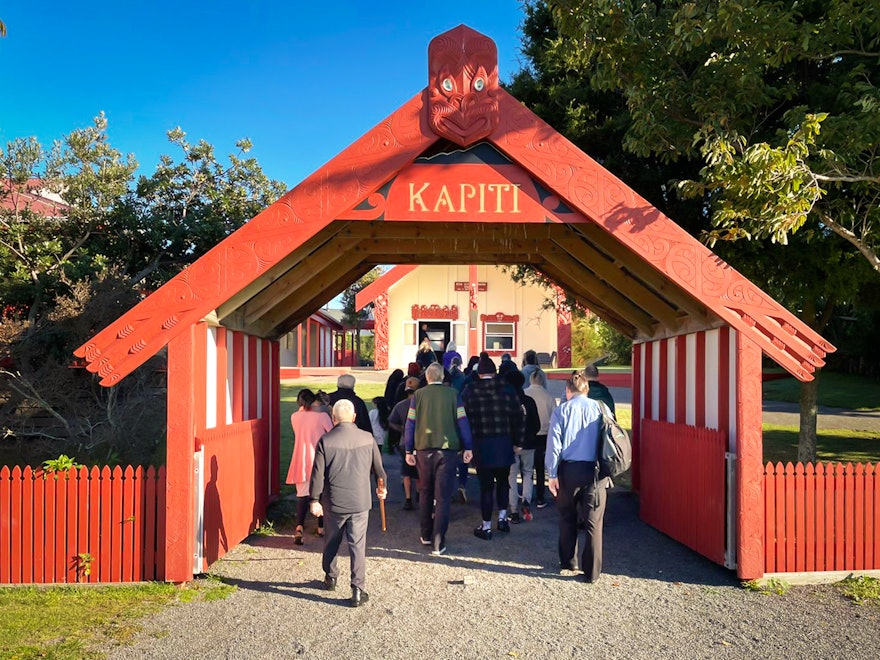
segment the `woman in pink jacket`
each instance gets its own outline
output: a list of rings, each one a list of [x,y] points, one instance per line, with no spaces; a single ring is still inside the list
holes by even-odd
[[[290,416],[294,435],[294,447],[286,483],[296,485],[297,501],[297,523],[293,541],[298,545],[303,545],[303,527],[309,504],[309,486],[315,454],[315,448],[322,435],[333,428],[330,416],[318,407],[315,394],[306,388],[299,392],[297,399],[300,409]],[[323,537],[323,517],[319,517],[317,535]]]

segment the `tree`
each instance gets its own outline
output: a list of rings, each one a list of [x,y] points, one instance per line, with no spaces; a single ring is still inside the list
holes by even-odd
[[[359,361],[361,357],[361,338],[360,333],[363,323],[367,320],[372,309],[372,304],[367,305],[359,311],[356,310],[356,294],[383,275],[383,270],[377,266],[364,275],[344,291],[342,297],[343,322],[349,328],[355,328],[355,352]]]
[[[94,119],[92,127],[74,131],[47,151],[33,138],[20,138],[7,143],[5,150],[0,150],[0,203],[0,229],[0,294],[6,302],[27,309],[28,322],[33,326],[43,310],[43,302],[68,291],[71,282],[106,269],[107,261],[89,251],[97,229],[103,226],[132,181],[137,164],[131,155],[124,159],[120,152],[110,146],[107,139],[107,122],[103,113]],[[32,194],[44,192],[64,198],[57,206],[57,213],[49,215],[33,207]]]
[[[880,139],[880,66],[880,13],[874,0],[787,0],[771,3],[761,0],[622,2],[615,0],[550,0],[560,35],[552,47],[568,66],[598,89],[619,93],[626,101],[631,119],[623,146],[636,155],[654,155],[670,162],[697,155],[704,161],[699,179],[679,182],[685,194],[713,196],[713,225],[707,240],[765,237],[783,244],[806,223],[837,235],[854,247],[880,277],[880,173],[877,156]]]
[[[783,300],[815,329],[821,331],[836,305],[854,305],[873,277],[851,259],[840,258],[840,245],[857,245],[851,252],[873,268],[877,234],[873,151],[877,142],[876,71],[864,71],[877,44],[877,17],[866,2],[820,3],[713,2],[621,2],[614,0],[557,1],[528,3],[527,18],[540,26],[525,33],[537,62],[539,94],[575,127],[579,118],[595,119],[594,103],[609,94],[618,111],[611,142],[635,160],[634,167],[657,173],[655,184],[621,170],[612,157],[605,165],[689,231],[709,242],[723,257]],[[815,406],[818,382],[805,383],[802,394],[801,456],[809,456],[815,444]],[[782,263],[772,243],[791,243],[784,254],[797,278],[773,276]],[[677,192],[693,204],[664,209]],[[739,248],[738,237],[759,241],[760,249]],[[835,282],[850,276],[854,285],[835,289]],[[833,256],[818,264],[807,256],[819,253]],[[581,84],[577,95],[570,94],[573,84],[558,84],[573,79]],[[864,137],[846,136],[856,125],[865,130]],[[593,154],[594,145],[574,141]],[[780,280],[790,291],[777,289]]]
[[[74,131],[46,152],[35,138],[13,140],[0,154],[0,292],[5,306],[0,311],[0,428],[4,448],[13,447],[17,455],[37,464],[62,452],[87,460],[150,462],[160,448],[164,430],[159,355],[117,386],[103,389],[86,370],[72,369],[72,350],[137,302],[144,288],[158,286],[275,200],[284,190],[283,183],[268,180],[255,159],[241,157],[251,148],[247,139],[238,142],[239,155],[231,155],[229,167],[218,162],[206,141],[190,146],[180,128],[170,132],[169,137],[184,153],[180,164],[165,155],[152,177],[142,177],[133,191],[134,157],[123,158],[106,140],[106,119],[101,114],[90,129]],[[34,193],[53,194],[58,210],[50,212]]]

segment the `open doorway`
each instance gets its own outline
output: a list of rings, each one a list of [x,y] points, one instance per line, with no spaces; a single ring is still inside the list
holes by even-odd
[[[451,322],[439,320],[418,320],[419,334],[419,344],[427,338],[437,358],[437,361],[442,363],[444,353],[451,334]]]

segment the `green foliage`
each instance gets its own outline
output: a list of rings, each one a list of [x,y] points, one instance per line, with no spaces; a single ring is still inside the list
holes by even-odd
[[[856,576],[847,578],[838,584],[840,591],[846,596],[859,605],[872,605],[875,607],[880,607],[880,579],[867,576]]]
[[[252,533],[258,536],[264,536],[262,537],[272,536],[276,536],[278,533],[274,526],[274,521],[266,521]]]
[[[745,590],[767,595],[773,594],[778,595],[785,595],[790,591],[791,585],[787,582],[779,578],[770,578],[765,580],[755,580],[745,581],[741,584]]]
[[[602,357],[606,357],[609,363],[626,365],[631,363],[632,343],[630,339],[622,335],[611,326],[595,315],[584,315],[575,319],[572,324],[572,365],[580,366]]]
[[[765,237],[784,243],[805,224],[841,236],[880,274],[880,216],[876,145],[880,136],[880,70],[876,65],[880,47],[880,18],[874,0],[809,1],[713,0],[701,3],[678,0],[656,3],[621,3],[614,0],[550,0],[558,35],[544,45],[565,67],[597,90],[619,94],[626,104],[630,120],[623,139],[623,149],[640,156],[654,156],[666,162],[699,158],[703,164],[699,177],[679,180],[679,190],[709,202],[714,225],[707,240]]]
[[[42,465],[45,471],[50,473],[59,472],[65,472],[71,469],[84,467],[81,464],[77,463],[75,459],[64,454],[62,454],[56,458],[44,461]]]
[[[355,329],[354,340],[355,344],[353,348],[361,360],[373,359],[366,356],[360,330],[365,321],[369,319],[373,304],[368,304],[360,310],[356,310],[356,297],[358,293],[381,276],[383,272],[382,268],[377,266],[366,273],[344,291],[342,297],[343,322],[350,328]]]

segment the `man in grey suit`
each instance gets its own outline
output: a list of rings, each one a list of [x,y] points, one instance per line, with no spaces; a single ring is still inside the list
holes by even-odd
[[[324,585],[328,591],[335,590],[338,576],[337,557],[344,533],[348,544],[351,566],[351,606],[357,607],[367,602],[369,597],[365,590],[365,557],[368,517],[372,504],[370,475],[371,471],[381,480],[382,487],[375,489],[379,499],[385,499],[387,492],[385,485],[386,476],[378,447],[371,433],[360,430],[355,424],[355,408],[351,400],[341,399],[334,404],[332,414],[335,427],[323,435],[317,444],[310,486],[311,513],[316,516],[325,515],[325,533],[322,566],[325,572]]]

